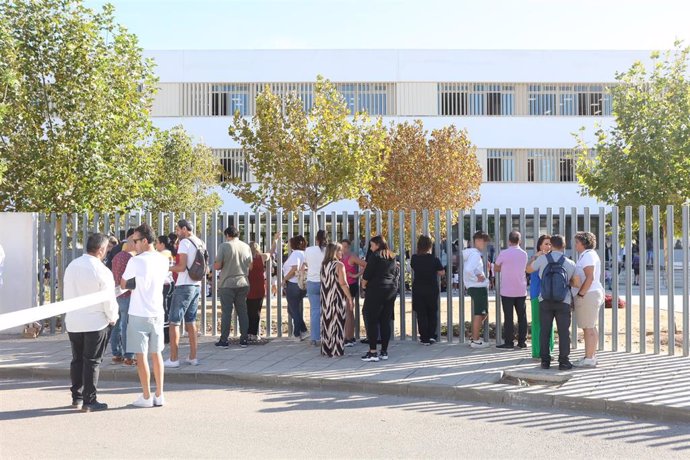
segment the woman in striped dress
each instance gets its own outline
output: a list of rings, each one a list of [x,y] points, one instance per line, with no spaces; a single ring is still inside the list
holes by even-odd
[[[330,357],[343,355],[344,345],[344,328],[346,308],[352,308],[352,301],[344,265],[341,261],[342,255],[342,246],[338,243],[329,243],[326,247],[323,263],[321,269],[321,281],[320,292],[322,309],[321,314],[321,354]]]

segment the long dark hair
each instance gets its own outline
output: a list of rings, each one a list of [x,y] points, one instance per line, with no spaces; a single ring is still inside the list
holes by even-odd
[[[371,237],[370,243],[375,243],[379,247],[378,252],[389,249],[389,247],[385,239],[382,235],[377,235],[372,238]]]
[[[319,248],[323,249],[328,243],[327,234],[326,236],[326,231],[322,229],[323,230],[318,230],[315,237],[316,244]]]
[[[538,239],[536,249],[537,252],[541,250],[541,246],[545,239],[551,240],[551,235],[549,234],[542,234]]]
[[[322,264],[322,268],[326,266],[335,259],[335,255],[338,250],[342,250],[342,245],[339,243],[328,243],[326,246],[324,258]]]
[[[159,243],[164,245],[166,249],[170,251],[173,256],[177,255],[176,254],[176,250],[174,245],[170,240],[168,236],[164,235],[160,235],[159,237],[158,235],[158,241]]]

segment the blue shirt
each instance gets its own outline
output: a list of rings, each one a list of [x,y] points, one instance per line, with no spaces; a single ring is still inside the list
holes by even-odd
[[[530,274],[530,298],[537,299],[540,293],[540,288],[541,280],[537,271]]]

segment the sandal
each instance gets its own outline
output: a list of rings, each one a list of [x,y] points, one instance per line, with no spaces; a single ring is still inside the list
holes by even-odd
[[[127,366],[135,366],[136,364],[136,359],[134,359],[126,358],[125,360],[124,358],[123,364]]]

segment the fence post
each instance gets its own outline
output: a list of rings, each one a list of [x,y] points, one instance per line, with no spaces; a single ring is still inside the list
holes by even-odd
[[[643,354],[646,353],[646,279],[647,261],[646,257],[648,249],[647,244],[646,217],[646,206],[640,206],[638,210],[639,220],[639,232],[640,268],[639,290],[640,294],[639,299],[639,322],[640,336],[639,334],[640,345],[639,352]]]
[[[604,264],[604,270],[602,273],[602,278],[601,282],[605,287],[606,251],[606,236],[605,232],[606,222],[606,213],[604,207],[599,207],[598,228],[598,233],[599,249],[600,259]],[[598,332],[599,336],[598,350],[603,351],[605,342],[605,308],[600,308],[599,313],[599,328]]]
[[[440,228],[441,224],[440,219],[440,211],[435,209],[434,216],[434,250],[440,261],[441,257],[441,244],[440,240],[441,236]],[[437,300],[437,321],[436,336],[436,340],[440,342],[441,334],[441,303],[440,284],[440,280],[437,279],[437,283],[439,286]]]
[[[453,343],[453,289],[452,280],[453,258],[452,245],[453,227],[453,223],[452,221],[453,215],[451,210],[447,210],[446,215],[446,259],[447,263],[445,268],[446,272],[446,290],[447,312],[447,339],[448,343]]]
[[[569,243],[571,250],[573,262],[577,260],[577,252],[575,249],[575,239],[574,237],[578,228],[578,213],[577,208],[573,207],[571,209],[571,222],[570,231],[571,235]],[[571,349],[578,349],[578,328],[577,313],[575,309],[573,309],[571,323]],[[589,219],[588,214],[584,214],[584,220],[586,226]],[[569,241],[564,233],[563,234],[565,241]]]
[[[415,210],[412,210],[410,214],[410,249],[411,253],[413,253],[417,238],[417,226],[416,224],[417,214]],[[411,316],[411,337],[413,341],[417,341],[417,332],[416,313],[412,309]],[[410,269],[410,286],[412,285],[414,278],[414,270]],[[402,334],[406,334],[405,330]]]
[[[667,308],[668,322],[667,326],[668,330],[667,334],[668,342],[668,355],[671,356],[675,355],[675,313],[674,296],[675,292],[674,267],[674,206],[668,205],[666,210],[667,218],[667,234],[668,260],[666,260],[667,297]]]
[[[689,338],[690,332],[690,278],[689,274],[690,266],[690,237],[689,233],[690,221],[690,206],[682,206],[682,242],[683,266],[682,270],[683,280],[682,284],[683,308],[683,345],[682,343],[683,355],[686,357],[690,355],[690,342]]]
[[[463,260],[464,240],[464,225],[465,211],[460,209],[458,220],[458,263],[457,272],[458,276],[459,306],[459,313],[458,317],[459,323],[459,344],[465,344],[465,307],[464,300],[465,300],[463,272],[464,258]]]
[[[218,237],[218,212],[213,212],[212,217],[211,231],[212,237],[207,242],[207,248],[210,244],[210,259],[212,274],[212,278],[215,284],[218,277],[217,272],[213,266],[215,263],[217,257]],[[211,302],[212,319],[211,323],[212,327],[212,336],[218,336],[218,289],[214,288],[212,291]],[[161,220],[160,226],[164,225]]]
[[[652,209],[652,221],[653,255],[653,260],[654,284],[653,288],[654,296],[654,306],[653,325],[654,329],[653,334],[654,346],[653,344],[654,354],[660,354],[660,250],[659,237],[660,209],[658,205],[654,205]]]
[[[282,269],[283,261],[283,246],[284,242],[283,237],[283,215],[281,210],[277,212],[276,220],[277,246],[275,251],[276,261],[276,274],[277,296],[276,306],[277,310],[276,315],[277,329],[276,334],[278,338],[282,337],[282,313],[283,297],[282,293],[283,275]],[[267,329],[271,327],[271,324],[267,323]]]
[[[495,322],[496,326],[495,335],[497,345],[504,342],[502,326],[502,317],[500,291],[501,279],[500,281],[501,275],[494,273],[495,281],[494,287],[495,291]],[[496,208],[494,211],[494,243],[495,247],[494,260],[494,264],[501,250],[500,210]],[[506,232],[508,232],[509,222],[512,222],[512,215],[509,207],[506,211]],[[513,341],[513,338],[507,338],[506,336],[505,340]],[[508,239],[508,233],[506,233],[506,242]]]
[[[611,227],[612,235],[612,247],[615,252],[616,268],[613,272],[612,301],[612,351],[618,351],[618,309],[619,287],[618,264],[618,254],[620,250],[619,237],[619,209],[615,205],[612,209],[612,223]]]
[[[625,248],[626,258],[625,262],[626,278],[625,277],[626,285],[626,304],[625,313],[626,329],[625,333],[626,345],[626,352],[632,352],[632,284],[634,280],[634,275],[632,269],[632,260],[634,256],[632,249],[632,206],[626,206],[624,211],[625,213]]]
[[[353,212],[352,246],[352,249],[355,249],[358,257],[360,256],[360,216],[358,211]],[[361,328],[360,296],[359,294],[355,300],[355,338],[359,341]],[[357,278],[358,290],[361,294],[361,278]],[[365,240],[365,246],[367,243],[365,238]]]

